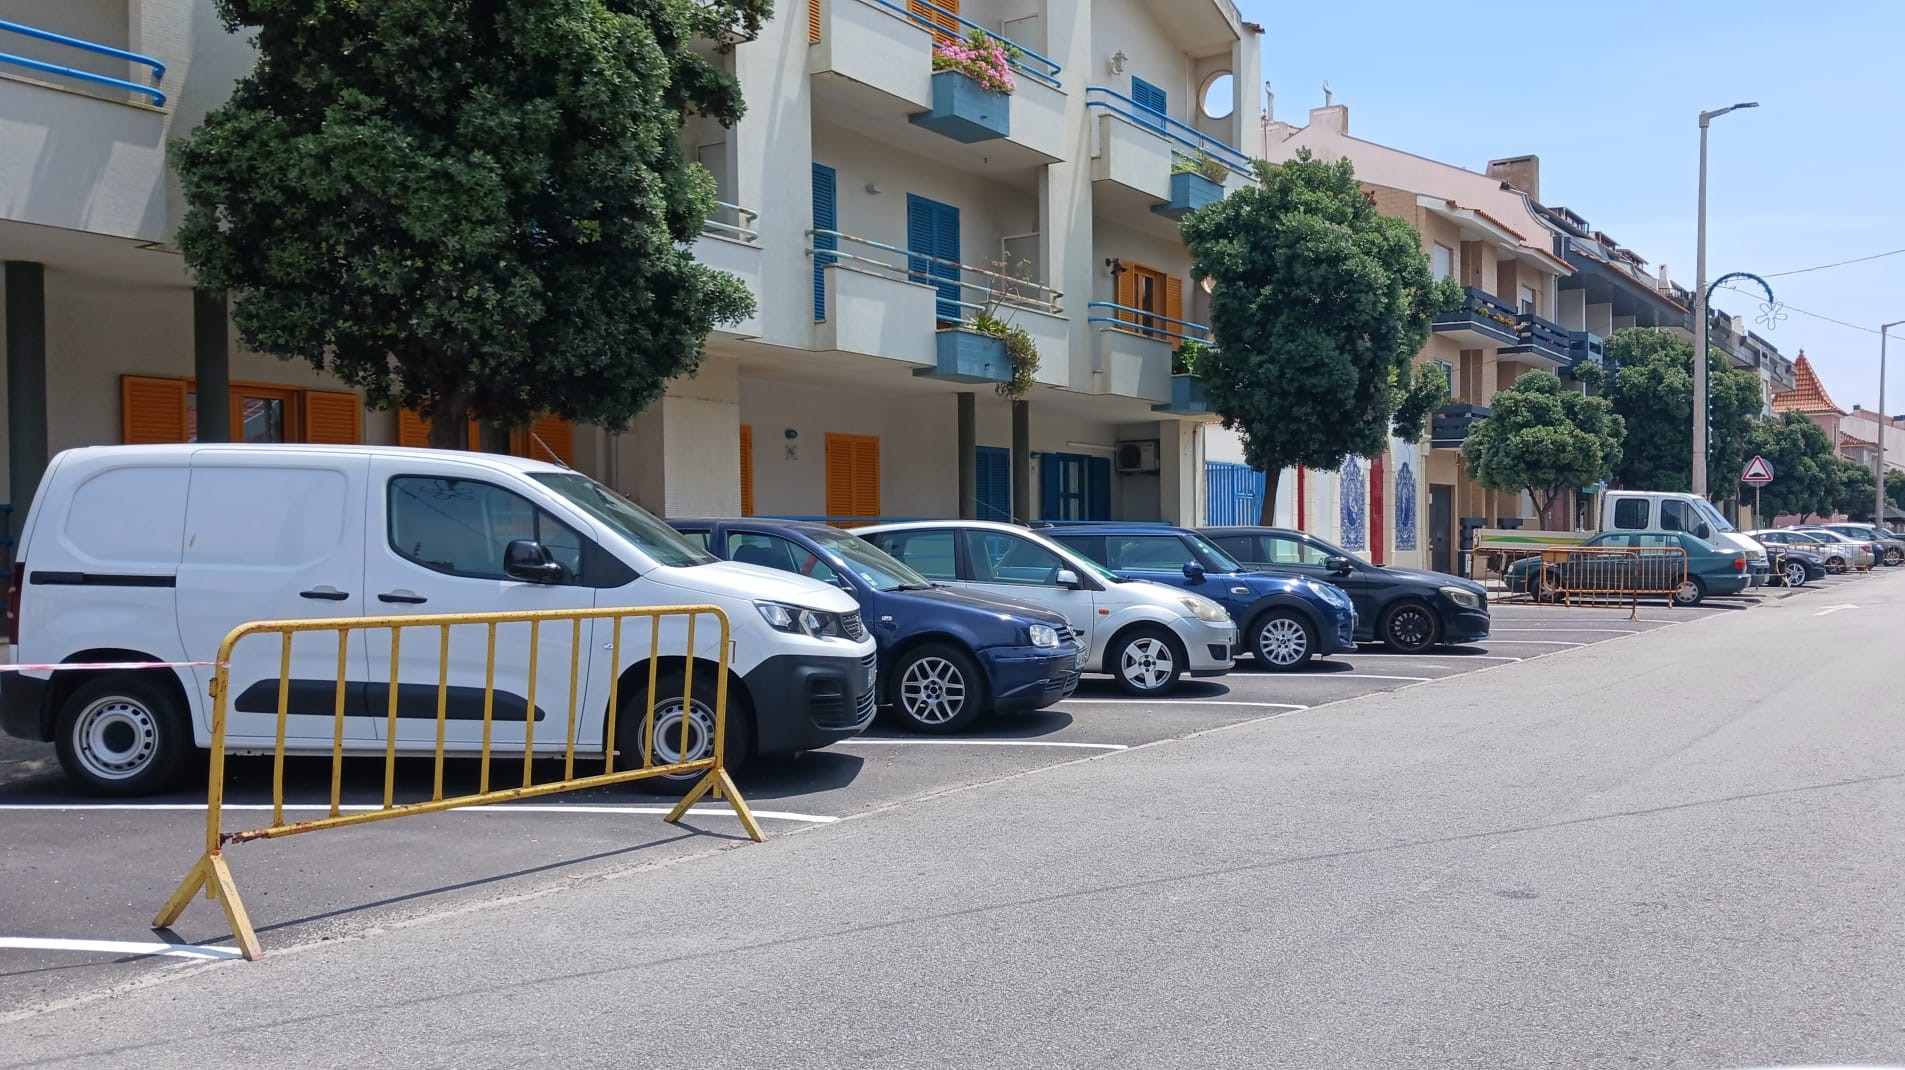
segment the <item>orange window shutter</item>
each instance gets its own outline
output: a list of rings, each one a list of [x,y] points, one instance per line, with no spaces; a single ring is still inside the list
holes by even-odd
[[[573,466],[574,450],[574,425],[569,421],[551,416],[544,416],[533,420],[524,439],[521,455],[532,459]]]
[[[752,430],[751,425],[741,425],[739,433],[740,457],[739,471],[740,482],[741,511],[743,516],[754,516],[753,472],[754,464]]]
[[[302,411],[303,441],[310,443],[331,444],[359,444],[362,440],[362,404],[356,394],[344,392],[305,391],[302,396]]]
[[[1168,319],[1183,321],[1183,289],[1182,282],[1178,277],[1170,276],[1164,279],[1164,305],[1163,314]],[[1166,323],[1165,329],[1178,333],[1184,333],[1181,324]],[[1177,340],[1173,339],[1174,345]]]
[[[935,33],[936,39],[943,40],[963,36],[962,28],[955,16],[959,14],[959,0],[933,0],[930,4],[921,0],[908,0],[909,12],[922,20],[934,24],[939,28]]]
[[[808,0],[808,30],[810,43],[818,43],[822,38],[822,23],[821,6],[822,0]]]
[[[414,410],[404,409],[399,412],[398,429],[398,445],[406,447],[427,447],[429,443],[429,424]]]
[[[190,437],[187,425],[187,398],[190,387],[185,380],[123,376],[121,380],[122,408],[122,441],[126,444],[182,443]]]
[[[1126,310],[1136,308],[1138,297],[1138,276],[1141,269],[1129,264],[1122,264],[1123,270],[1117,275],[1115,304],[1122,306],[1118,311],[1116,318],[1125,322],[1134,323],[1138,320],[1136,313]]]
[[[853,442],[851,436],[829,434],[825,436],[826,514],[833,517],[854,515],[853,480]]]
[[[879,439],[872,437],[855,440],[853,456],[853,493],[855,509],[853,515],[868,518],[878,517],[881,511],[880,490]]]

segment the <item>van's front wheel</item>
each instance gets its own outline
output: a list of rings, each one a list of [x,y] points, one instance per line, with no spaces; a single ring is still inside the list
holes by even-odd
[[[696,672],[692,692],[684,696],[684,678],[677,672],[660,674],[655,691],[651,747],[644,747],[646,689],[624,702],[616,724],[617,771],[641,767],[650,753],[656,766],[702,760],[711,757],[714,737],[717,688],[710,669]],[[725,766],[732,771],[744,765],[753,754],[752,723],[744,704],[730,691],[726,723]],[[705,776],[705,769],[649,778],[637,782],[642,788],[661,794],[684,794]],[[686,747],[683,740],[684,724],[686,728]]]
[[[175,692],[147,676],[120,674],[94,678],[78,686],[61,705],[55,736],[57,758],[69,779],[91,795],[123,797],[153,794],[172,786],[183,773],[194,747],[189,720]]]

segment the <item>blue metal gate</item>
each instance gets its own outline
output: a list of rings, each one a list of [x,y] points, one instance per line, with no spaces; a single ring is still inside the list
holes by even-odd
[[[1254,525],[1259,521],[1266,482],[1264,474],[1242,464],[1223,462],[1206,462],[1207,503],[1205,523],[1209,525]]]

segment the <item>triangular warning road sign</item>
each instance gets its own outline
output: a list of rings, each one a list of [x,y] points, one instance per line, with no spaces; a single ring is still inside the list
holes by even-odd
[[[1772,466],[1763,456],[1755,455],[1745,466],[1742,476],[1742,482],[1751,483],[1766,483],[1772,481],[1774,475]]]

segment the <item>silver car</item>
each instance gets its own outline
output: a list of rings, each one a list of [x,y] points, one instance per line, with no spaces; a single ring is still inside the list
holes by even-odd
[[[1815,534],[1788,528],[1752,530],[1745,533],[1763,544],[1795,546],[1816,552],[1829,573],[1839,574],[1857,566],[1859,551],[1855,545],[1833,533]]]
[[[1850,523],[1833,523],[1820,526],[1858,540],[1874,543],[1879,555],[1879,563],[1895,567],[1905,563],[1905,540],[1888,531],[1876,529],[1869,525]]]
[[[1874,544],[1825,527],[1801,527],[1792,529],[1801,534],[1810,535],[1828,544],[1832,548],[1841,548],[1847,555],[1847,565],[1853,569],[1870,570],[1876,562],[1878,550]]]

